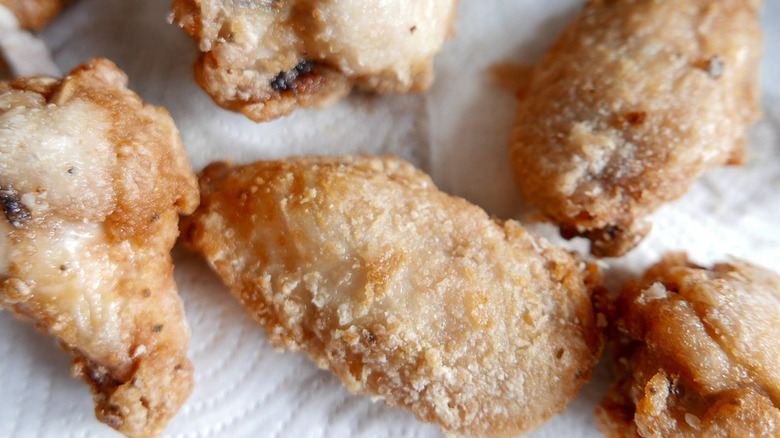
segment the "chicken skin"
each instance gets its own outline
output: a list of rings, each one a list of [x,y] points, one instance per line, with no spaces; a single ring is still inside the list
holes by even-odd
[[[561,413],[590,376],[601,352],[602,336],[592,298],[602,296],[599,270],[526,231],[516,221],[498,222],[469,202],[440,192],[428,176],[400,158],[388,157],[305,157],[237,166],[214,162],[201,173],[201,207],[182,222],[183,243],[203,254],[258,324],[266,329],[274,346],[305,353],[320,367],[332,370],[351,392],[381,398],[389,405],[410,409],[419,420],[438,424],[443,431],[476,436],[512,436],[533,429],[552,416]]]
[[[4,215],[0,219],[0,305],[59,339],[63,348],[74,356],[72,372],[92,385],[97,418],[130,437],[158,436],[188,397],[192,388],[192,366],[186,356],[190,333],[174,279],[170,251],[178,235],[178,214],[194,211],[198,201],[197,183],[174,123],[166,110],[143,103],[127,86],[127,76],[108,60],[98,59],[79,67],[61,80],[44,77],[25,78],[0,85],[0,195]]]
[[[175,0],[173,4],[174,21],[198,40],[202,54],[195,68],[196,80],[220,106],[243,114],[256,121],[267,121],[290,113],[298,107],[322,108],[331,105],[350,92],[353,86],[379,93],[402,93],[427,91],[433,80],[432,59],[452,33],[457,0],[254,0],[246,1],[224,0]]]
[[[509,150],[517,181],[526,200],[560,225],[563,237],[584,236],[592,240],[591,253],[600,256],[620,256],[636,245],[651,229],[645,217],[665,202],[681,197],[697,177],[713,167],[742,162],[747,129],[759,116],[758,68],[762,41],[758,18],[762,2],[758,0],[592,0],[536,66],[522,95]]]

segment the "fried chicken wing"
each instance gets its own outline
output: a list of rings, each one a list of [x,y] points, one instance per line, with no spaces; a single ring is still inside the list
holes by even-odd
[[[165,109],[144,104],[127,86],[127,76],[108,60],[98,59],[76,69],[61,81],[40,76],[0,84],[0,198],[4,215],[0,221],[0,305],[59,339],[63,348],[74,356],[72,372],[90,383],[97,406],[96,415],[102,421],[131,437],[159,435],[192,391],[192,367],[186,355],[190,334],[174,279],[170,251],[178,234],[178,214],[192,212],[198,203],[197,182],[172,119]]]
[[[202,253],[257,322],[266,329],[274,346],[306,353],[318,366],[332,370],[351,392],[379,397],[389,405],[408,408],[421,420],[436,423],[444,430],[475,436],[512,436],[531,429],[563,410],[589,378],[601,351],[601,333],[591,300],[594,293],[600,297],[600,272],[527,231],[516,222],[497,223],[478,207],[438,191],[428,176],[396,157],[307,157],[257,163],[243,166],[215,162],[201,174],[201,207],[181,224],[184,244]]]
[[[710,168],[742,162],[746,130],[758,117],[758,67],[761,50],[761,34],[758,21],[761,0],[590,0],[584,11],[564,33],[537,65],[521,98],[509,153],[520,189],[527,200],[560,225],[563,237],[585,236],[592,240],[592,253],[601,256],[619,256],[634,247],[651,228],[645,217],[663,203],[681,196],[698,176]]]
[[[264,121],[288,114],[298,107],[326,107],[349,93],[353,86],[380,93],[420,92],[429,89],[433,79],[432,59],[452,33],[457,0],[338,0],[175,0],[173,4],[174,20],[189,33],[199,39],[202,55],[195,67],[196,80],[221,107],[242,113],[256,121]]]
[[[0,6],[4,6],[10,10],[17,18],[21,27],[35,31],[40,30],[44,27],[55,17],[59,14],[63,7],[67,5],[71,0],[0,0]]]
[[[619,378],[596,411],[597,425],[607,437],[647,437],[673,436],[688,437],[776,437],[780,434],[780,275],[739,260],[716,265],[711,271],[689,263],[685,254],[671,254],[647,272],[642,279],[626,284],[618,301],[616,362]]]

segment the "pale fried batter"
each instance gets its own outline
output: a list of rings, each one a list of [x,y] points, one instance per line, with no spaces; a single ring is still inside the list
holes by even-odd
[[[178,212],[190,213],[197,206],[197,184],[173,120],[165,109],[144,104],[136,94],[127,89],[127,77],[110,61],[99,59],[78,68],[62,80],[40,77],[0,84],[0,199],[4,215],[0,221],[0,304],[42,330],[59,338],[64,349],[74,355],[73,374],[84,378],[93,387],[97,418],[129,436],[145,437],[160,434],[192,391],[192,367],[186,356],[190,333],[174,281],[170,250],[178,234]]]
[[[355,0],[175,0],[173,4],[174,20],[199,41],[202,55],[195,67],[196,80],[220,106],[243,113],[255,121],[264,121],[288,114],[298,107],[326,107],[348,94],[353,86],[380,93],[422,92],[428,89],[433,81],[432,59],[452,33],[457,0],[389,0],[377,1]]]
[[[646,437],[676,436],[685,437],[780,437],[780,275],[738,260],[707,270],[689,263],[685,254],[672,254],[648,271],[642,280],[626,284],[618,301],[616,361],[619,377],[596,413],[599,429],[609,437],[641,436]]]
[[[664,202],[680,197],[700,174],[713,167],[742,161],[746,129],[758,116],[758,67],[761,50],[761,36],[758,20],[761,0],[592,0],[537,65],[521,98],[509,152],[519,186],[527,201],[560,224],[563,237],[585,236],[593,240],[592,253],[601,256],[619,256],[635,246],[651,228],[644,217]]]
[[[0,0],[0,5],[4,6],[10,10],[17,18],[21,27],[31,30],[40,30],[48,24],[52,19],[58,15],[62,8],[73,0]]]
[[[428,176],[396,157],[304,157],[237,167],[223,163],[212,164],[201,174],[201,208],[182,222],[183,241],[205,256],[277,347],[304,352],[321,367],[331,369],[353,393],[378,396],[390,405],[409,408],[419,419],[439,424],[442,429],[474,436],[515,436],[562,412],[589,377],[601,351],[601,334],[591,301],[593,291],[600,291],[598,269],[530,234],[516,222],[499,223],[473,204],[438,191]]]

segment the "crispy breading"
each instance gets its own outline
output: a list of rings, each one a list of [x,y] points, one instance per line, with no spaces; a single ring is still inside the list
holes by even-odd
[[[323,108],[343,97],[355,86],[378,93],[422,92],[429,88],[433,80],[433,56],[440,51],[445,40],[451,37],[457,0],[393,0],[387,1],[337,0],[256,0],[239,2],[228,0],[175,0],[172,7],[174,19],[182,28],[198,39],[202,54],[195,68],[195,79],[221,107],[242,113],[256,121],[264,121],[288,114],[299,107]]]
[[[59,14],[63,7],[73,0],[0,0],[0,5],[4,6],[10,10],[16,17],[21,27],[35,31],[40,30],[44,27],[55,17]]]
[[[642,279],[626,284],[617,302],[616,335],[616,364],[618,379],[596,412],[597,425],[607,437],[654,437],[669,436],[692,437],[780,436],[780,275],[739,260],[716,265],[710,270],[689,263],[685,254],[671,254],[647,272]]]
[[[746,130],[759,116],[758,68],[761,52],[761,34],[758,19],[761,0],[592,0],[538,63],[521,98],[510,148],[511,160],[521,192],[527,200],[560,225],[563,237],[584,236],[592,239],[592,252],[599,256],[619,256],[634,247],[651,229],[645,217],[665,202],[680,197],[701,173],[716,166],[743,161]]]
[[[555,414],[561,413],[590,376],[601,352],[602,338],[591,298],[601,296],[600,271],[525,230],[515,221],[500,223],[467,201],[439,192],[429,177],[398,157],[304,157],[239,166],[223,163],[212,164],[201,173],[201,207],[182,222],[183,243],[202,253],[277,347],[306,353],[315,363],[334,372],[351,392],[379,397],[389,405],[408,408],[422,421],[437,423],[443,430],[475,436],[512,436],[533,429]]]
[[[160,434],[192,391],[192,366],[186,356],[190,334],[174,279],[170,250],[178,235],[178,214],[193,212],[198,202],[197,182],[172,119],[165,109],[144,104],[127,86],[127,76],[108,60],[98,59],[77,68],[61,81],[38,76],[0,84],[0,193],[4,215],[0,221],[0,305],[59,339],[63,348],[74,355],[72,372],[93,386],[97,418],[129,436],[142,437]]]

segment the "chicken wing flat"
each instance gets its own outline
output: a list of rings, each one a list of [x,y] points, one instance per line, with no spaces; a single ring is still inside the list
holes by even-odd
[[[592,0],[537,65],[520,100],[516,122],[509,150],[519,187],[527,200],[560,225],[563,237],[585,236],[592,240],[592,252],[599,256],[619,256],[634,247],[651,228],[645,217],[663,203],[681,196],[696,178],[706,170],[729,163],[741,163],[747,129],[758,117],[758,68],[762,40],[758,19],[761,0]]]
[[[73,374],[88,381],[95,395],[97,418],[127,435],[145,437],[160,434],[192,391],[192,367],[186,356],[190,333],[174,280],[170,250],[178,234],[178,212],[192,212],[198,203],[197,184],[173,120],[165,109],[144,104],[136,94],[127,89],[127,76],[108,60],[99,59],[77,68],[61,81],[40,76],[0,84],[0,196],[4,215],[0,221],[0,305],[59,339],[64,349],[74,355]]]
[[[668,436],[691,437],[780,437],[780,275],[739,260],[717,265],[709,270],[690,264],[684,254],[672,254],[648,271],[642,279],[626,284],[617,303],[618,317],[616,324],[619,336],[616,365],[619,378],[596,412],[597,424],[607,437],[655,437]]]
[[[173,4],[174,20],[189,33],[199,39],[202,55],[195,67],[195,79],[221,107],[242,113],[256,121],[264,121],[288,114],[298,107],[326,107],[349,93],[353,86],[380,93],[422,92],[429,88],[433,80],[432,59],[452,33],[457,0],[391,0],[387,1],[345,0],[175,0]]]
[[[35,31],[40,30],[48,24],[53,18],[57,16],[64,6],[70,2],[70,0],[0,0],[0,6],[4,6],[10,10],[16,17],[21,27]]]
[[[224,163],[211,164],[201,175],[201,208],[182,221],[183,242],[203,254],[252,316],[263,327],[276,347],[305,352],[318,366],[332,370],[351,392],[379,397],[389,405],[408,408],[421,420],[436,423],[444,430],[475,436],[512,436],[531,429],[562,410],[589,378],[601,351],[601,335],[591,298],[600,295],[600,271],[524,230],[517,222],[498,223],[477,206],[438,191],[428,176],[396,157],[308,157],[235,166]]]

